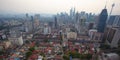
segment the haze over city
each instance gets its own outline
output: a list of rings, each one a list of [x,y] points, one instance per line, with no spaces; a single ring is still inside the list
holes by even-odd
[[[0,0],[0,13],[12,13],[10,14],[15,13],[43,13],[54,14],[62,12],[65,12],[69,13],[70,8],[74,8],[77,9],[75,10],[79,12],[82,11],[91,12],[97,14],[99,14],[101,10],[105,7],[106,4],[108,11],[109,12],[110,12],[111,6],[114,2],[115,4],[115,6],[113,10],[112,14],[117,15],[119,15],[120,13],[120,8],[119,10],[120,5],[120,1],[118,0]]]
[[[0,60],[120,60],[120,7],[120,0],[0,0]]]

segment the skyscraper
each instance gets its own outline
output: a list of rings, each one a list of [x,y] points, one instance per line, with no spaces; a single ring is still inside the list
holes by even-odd
[[[86,31],[86,22],[85,24],[86,20],[86,17],[82,16],[81,15],[79,22],[79,26],[78,24],[79,28],[79,33],[83,35],[87,33],[85,33]]]
[[[36,31],[39,27],[40,23],[40,14],[35,14],[34,19],[34,28]]]
[[[57,17],[55,17],[55,23],[54,21],[55,25],[56,26],[54,26],[56,30],[58,28]]]
[[[70,17],[71,21],[74,21],[75,17],[75,8],[71,8],[70,11]]]
[[[120,27],[120,15],[114,15],[110,16],[108,22],[107,20],[107,25],[113,27]]]
[[[102,10],[102,11],[99,16],[99,19],[97,27],[98,32],[99,32],[103,33],[106,26],[106,22],[108,15],[106,7]]]
[[[48,34],[52,33],[51,32],[51,27],[47,25],[49,24],[45,23],[44,25],[43,32],[45,35]]]
[[[34,20],[33,16],[31,16],[31,20],[32,28],[32,32],[34,32]]]

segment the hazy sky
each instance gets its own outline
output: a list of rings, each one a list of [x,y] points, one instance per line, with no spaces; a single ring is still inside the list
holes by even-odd
[[[79,12],[81,11],[92,12],[98,14],[99,14],[104,7],[106,3],[106,0],[0,0],[0,13],[4,13],[2,12],[9,13],[14,13],[12,12],[17,13],[49,13],[54,14],[62,12],[66,12],[68,13],[71,7],[75,7],[77,9],[75,10]],[[120,14],[120,0],[107,0],[107,6],[108,12],[110,11],[111,7],[112,4],[115,3],[115,7],[114,7],[112,15],[113,14]]]

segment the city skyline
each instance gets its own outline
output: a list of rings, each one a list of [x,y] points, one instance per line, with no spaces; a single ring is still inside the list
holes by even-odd
[[[109,13],[111,9],[111,6],[114,2],[115,4],[115,6],[113,10],[112,15],[119,15],[120,13],[120,9],[118,7],[120,6],[120,2],[119,0],[102,0],[104,1],[96,0],[83,0],[85,1],[81,0],[68,0],[70,1],[66,0],[28,0],[30,1],[26,0],[6,0],[8,1],[4,0],[0,0],[0,13],[43,13],[54,14],[62,12],[66,12],[69,13],[69,11],[71,8],[75,8],[76,10],[76,11],[80,12],[81,11],[85,11],[89,13],[91,12],[96,14],[100,14],[101,10],[105,7],[106,4],[108,12]],[[105,2],[107,1],[107,3]]]

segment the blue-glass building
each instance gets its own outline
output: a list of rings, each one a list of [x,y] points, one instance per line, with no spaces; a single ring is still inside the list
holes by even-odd
[[[107,23],[109,25],[113,25],[113,24],[115,20],[115,17],[117,16],[110,16],[110,17]]]
[[[103,33],[106,26],[106,21],[108,16],[107,9],[105,7],[100,14],[99,17],[99,19],[97,27],[98,32],[99,32]]]
[[[107,25],[115,27],[120,27],[120,15],[114,15],[110,16],[109,21],[108,19]]]

